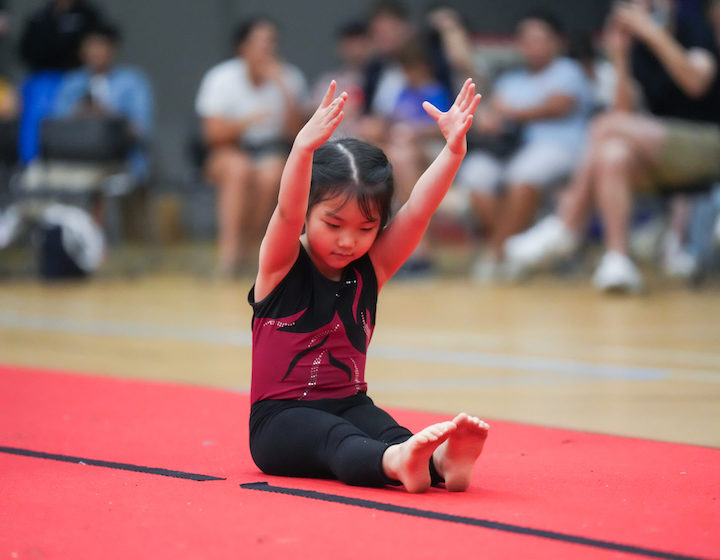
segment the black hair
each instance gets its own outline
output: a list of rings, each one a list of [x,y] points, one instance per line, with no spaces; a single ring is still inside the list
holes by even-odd
[[[558,17],[552,11],[537,7],[527,11],[517,20],[516,27],[517,28],[523,23],[531,20],[535,21],[539,21],[546,25],[553,33],[559,37],[563,37],[565,34],[565,27]]]
[[[111,23],[106,21],[98,21],[88,28],[83,35],[84,38],[95,36],[101,37],[115,45],[119,44],[121,40],[121,33],[119,28]]]
[[[278,23],[269,16],[261,15],[254,15],[238,23],[232,33],[232,44],[235,49],[244,43],[255,28],[260,25],[270,25],[277,29],[279,28]]]
[[[567,52],[568,56],[582,63],[593,60],[599,55],[593,41],[592,33],[588,32],[575,32],[569,35]]]
[[[314,152],[311,184],[308,205],[308,213],[316,204],[339,195],[345,197],[343,205],[352,198],[356,200],[363,215],[369,220],[374,219],[379,213],[379,231],[382,231],[391,218],[391,206],[394,189],[394,183],[392,166],[384,152],[375,146],[356,139],[346,138],[327,142]]]
[[[336,35],[338,39],[362,37],[367,35],[368,29],[367,23],[362,20],[352,20],[345,23],[339,27]]]
[[[399,0],[377,0],[370,11],[370,20],[374,19],[379,16],[389,15],[402,20],[409,20],[409,14],[404,4]]]

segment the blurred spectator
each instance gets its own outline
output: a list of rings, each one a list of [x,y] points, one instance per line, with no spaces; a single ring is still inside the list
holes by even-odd
[[[447,110],[452,103],[445,87],[437,80],[432,70],[430,59],[425,48],[420,43],[411,43],[396,57],[400,66],[403,84],[397,93],[395,101],[385,115],[387,130],[385,141],[385,148],[394,168],[397,204],[403,204],[408,198],[413,187],[426,167],[430,158],[434,156],[432,142],[432,138],[439,138],[439,131],[433,120],[425,111],[422,106],[423,101],[428,101],[443,111]]]
[[[86,0],[50,0],[44,6],[33,13],[25,23],[21,32],[19,48],[21,58],[31,72],[21,86],[21,105],[22,109],[19,150],[22,161],[26,163],[34,159],[38,150],[39,121],[50,112],[56,91],[66,70],[76,68],[80,65],[79,46],[87,30],[102,22],[101,14],[95,6]]]
[[[153,94],[151,86],[142,72],[133,67],[115,64],[120,37],[119,30],[112,25],[99,23],[88,30],[81,44],[80,55],[83,67],[65,75],[57,92],[52,112],[52,116],[63,117],[75,115],[115,115],[127,118],[132,136],[136,141],[127,166],[136,184],[146,182],[150,172],[147,152],[153,118]]]
[[[478,91],[484,92],[487,82],[486,69],[481,67],[478,63],[475,56],[472,33],[463,15],[454,8],[444,4],[436,4],[427,13],[425,19],[429,35],[428,40],[433,49],[439,67],[447,67],[450,72],[448,82],[450,94],[459,89],[464,81],[469,77],[475,82]]]
[[[679,17],[675,0],[646,0],[614,5],[610,22],[611,30],[616,36],[612,58],[618,74],[618,85],[615,106],[618,110],[601,116],[595,122],[587,155],[572,181],[557,218],[553,215],[508,243],[508,257],[517,264],[529,268],[572,254],[578,246],[594,200],[597,204],[605,226],[605,252],[594,274],[593,283],[600,290],[640,291],[643,287],[642,276],[629,257],[627,236],[634,188],[654,190],[671,188],[677,191],[701,185],[709,187],[711,182],[720,179],[720,82],[718,71],[720,56],[709,28],[703,20]],[[631,113],[631,85],[633,77],[637,80],[651,115]]]
[[[374,50],[374,55],[366,67],[364,82],[365,104],[365,112],[378,115],[387,115],[391,112],[398,95],[404,84],[402,71],[397,61],[397,56],[415,38],[415,30],[403,5],[391,0],[382,0],[374,6],[369,19],[369,26],[371,42]]]
[[[373,53],[366,23],[361,21],[352,21],[341,26],[337,33],[337,52],[341,60],[341,65],[333,70],[324,73],[316,80],[309,106],[313,111],[320,103],[327,89],[329,83],[334,79],[337,83],[337,92],[346,91],[349,96],[344,108],[344,118],[338,129],[338,134],[346,136],[356,136],[360,134],[358,130],[358,120],[364,111],[365,99],[363,88],[364,71]]]
[[[205,173],[218,189],[219,261],[218,272],[223,275],[233,274],[247,257],[249,263],[257,260],[248,252],[257,249],[276,201],[282,171],[292,140],[302,124],[302,109],[307,99],[307,85],[299,69],[282,61],[278,54],[278,28],[272,21],[266,18],[255,18],[240,24],[234,35],[235,57],[211,68],[204,76],[196,100],[196,111],[202,119],[204,137],[209,149]]]
[[[506,272],[502,259],[506,239],[530,225],[541,203],[544,191],[554,186],[571,174],[581,153],[592,103],[589,85],[579,65],[562,55],[563,37],[561,26],[552,15],[541,11],[534,11],[521,18],[516,29],[516,45],[525,67],[502,74],[496,83],[490,100],[486,101],[476,117],[475,124],[480,149],[471,151],[459,172],[458,185],[469,190],[474,209],[483,230],[489,239],[490,255],[479,258],[474,269],[474,274],[478,280],[492,280]],[[520,127],[522,132],[513,136],[512,130]]]
[[[22,59],[31,71],[50,70],[66,70],[78,67],[81,63],[78,50],[85,33],[101,21],[101,15],[93,5],[85,0],[51,0],[43,7],[30,16],[21,33],[20,42],[20,53]]]

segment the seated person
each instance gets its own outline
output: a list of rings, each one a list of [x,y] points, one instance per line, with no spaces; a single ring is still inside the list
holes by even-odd
[[[136,143],[128,159],[128,170],[136,184],[144,183],[149,177],[149,164],[146,150],[152,126],[153,102],[153,93],[149,83],[141,71],[135,68],[116,64],[115,60],[120,36],[118,29],[108,24],[99,24],[90,30],[81,43],[80,55],[83,63],[82,67],[65,75],[55,98],[52,115],[56,117],[69,117],[75,115],[109,115],[122,116],[127,120],[130,132]]]
[[[561,55],[562,41],[562,28],[553,15],[534,10],[521,18],[516,29],[516,46],[524,62],[523,68],[503,73],[496,83],[489,103],[478,114],[474,126],[476,133],[491,137],[499,134],[508,122],[522,128],[518,145],[510,148],[510,156],[481,150],[470,151],[458,175],[458,184],[469,191],[475,212],[489,241],[490,254],[476,263],[474,272],[477,279],[487,280],[503,274],[502,260],[506,238],[530,226],[542,201],[543,191],[554,186],[572,172],[584,143],[587,124],[592,106],[592,99],[589,84],[578,64]]]
[[[578,247],[595,202],[603,220],[605,251],[594,274],[593,283],[599,290],[637,292],[643,289],[643,277],[629,256],[628,233],[634,189],[651,190],[673,189],[675,193],[701,185],[710,188],[713,181],[720,180],[720,54],[706,20],[683,16],[676,0],[647,0],[616,5],[611,15],[609,30],[615,37],[611,57],[617,72],[618,86],[614,111],[602,115],[594,122],[586,155],[563,196],[557,215],[550,216],[528,231],[508,241],[507,256],[515,265],[530,269],[572,255]],[[632,112],[632,82],[637,82],[650,115]]]
[[[41,7],[31,14],[24,24],[21,32],[19,49],[22,60],[31,71],[56,70],[62,71],[79,67],[82,62],[79,57],[79,46],[87,31],[100,24],[103,19],[99,10],[88,0],[49,0]]]
[[[303,117],[302,107],[307,95],[307,85],[299,69],[282,61],[278,54],[278,27],[269,19],[257,18],[241,23],[234,35],[235,56],[211,68],[203,77],[196,99],[196,110],[202,121],[203,135],[209,150],[205,168],[207,176],[218,190],[217,206],[219,235],[218,274],[233,275],[243,263],[257,261],[250,252],[256,251],[276,202],[282,170],[292,139],[302,125]]]
[[[134,191],[140,193],[147,184],[150,172],[147,149],[152,126],[153,96],[151,86],[141,71],[135,68],[114,63],[121,34],[117,28],[107,23],[99,23],[90,29],[81,44],[80,53],[83,66],[64,75],[54,99],[50,116],[57,117],[90,116],[119,116],[125,119],[128,127],[127,132],[132,145],[125,165],[118,168],[116,162],[75,162],[71,164],[34,160],[29,167],[25,184],[31,187],[34,182],[53,184],[71,184],[89,191],[98,191],[108,177],[124,170],[128,179],[118,186],[118,192]],[[103,223],[103,204],[98,197],[92,210],[98,223]],[[145,226],[137,224],[138,228]]]

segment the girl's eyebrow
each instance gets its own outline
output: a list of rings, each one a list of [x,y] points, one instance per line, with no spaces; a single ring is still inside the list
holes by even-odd
[[[333,211],[331,210],[326,210],[325,215],[325,216],[342,222],[346,221],[344,219]],[[375,223],[379,221],[379,218],[375,217],[372,217],[367,219],[362,223]]]

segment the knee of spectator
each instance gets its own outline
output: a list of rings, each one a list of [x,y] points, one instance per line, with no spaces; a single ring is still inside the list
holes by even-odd
[[[632,161],[633,153],[632,147],[630,143],[618,136],[607,136],[595,146],[595,158],[597,163],[604,168],[610,168],[614,169],[621,168],[627,168]]]

